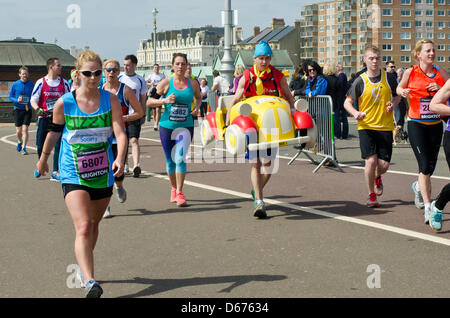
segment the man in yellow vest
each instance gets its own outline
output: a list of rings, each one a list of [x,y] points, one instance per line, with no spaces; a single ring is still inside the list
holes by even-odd
[[[367,207],[374,207],[378,206],[377,196],[383,195],[383,184],[380,176],[388,170],[392,154],[393,131],[394,127],[393,110],[400,100],[396,93],[397,81],[394,75],[381,69],[381,59],[380,50],[374,46],[366,47],[363,60],[367,66],[367,70],[356,78],[348,92],[344,105],[345,109],[357,120],[357,125],[360,141],[361,156],[365,161],[365,179],[369,194],[367,202]],[[358,110],[352,106],[355,101],[357,102]]]

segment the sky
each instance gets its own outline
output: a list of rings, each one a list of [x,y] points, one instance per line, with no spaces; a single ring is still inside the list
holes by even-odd
[[[16,37],[29,38],[35,37],[38,41],[48,43],[55,43],[66,49],[73,45],[79,48],[88,46],[103,58],[114,58],[120,60],[127,54],[136,54],[140,40],[148,39],[153,31],[153,20],[152,11],[155,7],[159,12],[157,16],[157,31],[173,30],[190,27],[201,27],[206,25],[221,26],[221,12],[225,6],[225,0],[82,0],[0,0],[0,40],[9,40]],[[238,26],[242,27],[244,39],[252,35],[254,26],[258,26],[262,29],[271,25],[272,18],[284,18],[286,25],[293,25],[295,20],[301,19],[300,11],[304,5],[321,1],[289,0],[231,0],[231,8],[238,11]]]

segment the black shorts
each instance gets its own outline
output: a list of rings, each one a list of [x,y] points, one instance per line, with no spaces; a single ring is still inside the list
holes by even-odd
[[[135,121],[129,122],[126,128],[126,131],[128,139],[135,138],[139,139],[140,138],[141,126],[141,121],[140,119]]]
[[[378,158],[387,162],[390,162],[392,155],[392,151],[393,135],[392,131],[365,130],[358,130],[360,142],[361,155],[362,159],[366,159],[373,155],[377,155]]]
[[[29,126],[31,122],[32,114],[32,112],[31,107],[28,111],[20,109],[14,109],[13,113],[15,125],[16,127],[20,127],[23,125]]]
[[[62,188],[64,197],[65,198],[68,193],[72,191],[79,190],[83,190],[89,193],[91,201],[92,200],[98,200],[111,197],[113,193],[113,187],[101,188],[91,188],[86,186],[74,184],[62,184]]]

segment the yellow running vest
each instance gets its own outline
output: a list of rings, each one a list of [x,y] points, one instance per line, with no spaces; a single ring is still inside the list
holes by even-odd
[[[360,74],[364,82],[364,89],[362,94],[358,99],[359,111],[367,113],[364,119],[358,121],[358,130],[367,129],[386,131],[390,131],[394,130],[394,125],[393,112],[388,113],[386,110],[387,106],[387,102],[392,100],[392,96],[391,89],[387,81],[387,76],[385,71],[381,70],[382,73],[380,82],[376,83],[372,83],[369,79],[366,73]]]

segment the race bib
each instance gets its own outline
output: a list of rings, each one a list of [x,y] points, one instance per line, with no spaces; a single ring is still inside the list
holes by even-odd
[[[21,96],[18,96],[22,98],[20,102],[18,102],[18,104],[25,105],[27,105],[29,103],[30,99],[30,97],[25,95],[19,95]]]
[[[56,98],[52,99],[48,99],[46,102],[47,110],[49,111],[53,111],[54,105],[58,99]]]
[[[102,147],[97,148],[77,151],[77,161],[79,174],[82,179],[91,179],[95,178],[100,177],[109,173],[109,168],[107,156],[105,149]]]
[[[186,119],[189,113],[189,106],[185,104],[172,104],[171,108],[170,115],[169,119],[172,121],[182,122],[186,121]]]
[[[428,119],[428,120],[432,119],[436,119],[436,120],[440,119],[440,115],[432,112],[431,110],[430,112],[429,106],[432,99],[433,98],[429,97],[427,98],[421,98],[420,101],[420,119]]]

